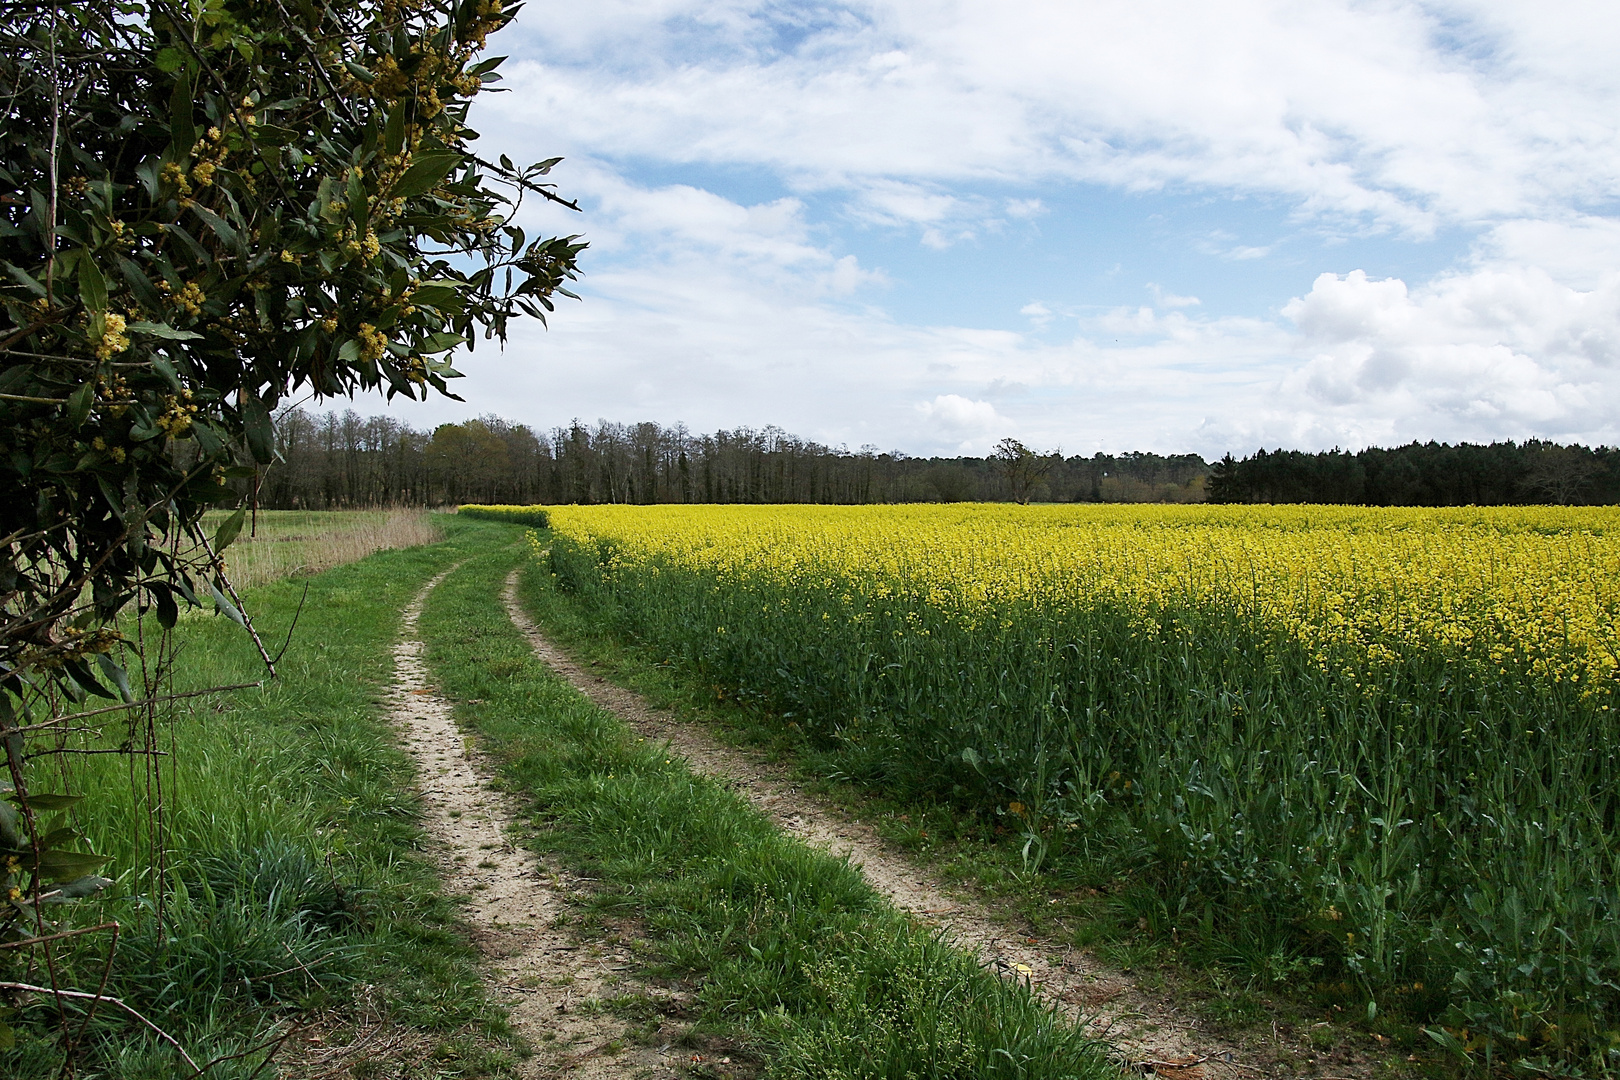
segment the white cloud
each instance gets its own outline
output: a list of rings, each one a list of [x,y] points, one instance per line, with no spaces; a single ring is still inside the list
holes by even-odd
[[[1620,272],[1610,272],[1592,290],[1580,291],[1558,283],[1543,271],[1513,267],[1447,275],[1415,291],[1398,279],[1374,281],[1361,272],[1319,276],[1310,293],[1290,303],[1283,313],[1296,323],[1312,358],[1289,382],[1302,397],[1333,410],[1365,413],[1393,419],[1398,426],[1450,433],[1520,438],[1533,434],[1612,439],[1615,431],[1614,403],[1620,399]]]
[[[1154,296],[1156,301],[1160,306],[1170,308],[1181,308],[1199,306],[1201,303],[1200,299],[1194,296],[1186,296],[1174,294],[1163,289],[1156,283],[1148,283],[1147,288]]]
[[[917,412],[934,427],[949,437],[961,437],[965,439],[988,435],[1004,423],[993,405],[987,401],[976,401],[957,394],[944,394],[916,405]]]
[[[532,58],[509,64],[514,111],[537,111],[556,135],[574,146],[675,160],[763,164],[815,186],[884,182],[939,183],[975,177],[1005,180],[1080,179],[1142,190],[1177,184],[1282,195],[1306,215],[1340,215],[1422,235],[1440,223],[1529,216],[1620,195],[1620,138],[1612,121],[1620,102],[1620,12],[1598,2],[1559,14],[1484,0],[1434,5],[1405,0],[1369,5],[1348,0],[1284,6],[1256,0],[1211,5],[1190,0],[1106,0],[1081,6],[1050,0],[1013,5],[916,0],[817,5],[795,26],[786,26],[781,5],[761,3],[606,5],[570,14],[556,46],[551,12]]]

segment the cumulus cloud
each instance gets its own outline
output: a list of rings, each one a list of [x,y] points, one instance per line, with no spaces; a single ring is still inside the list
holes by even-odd
[[[1425,422],[1452,431],[1486,432],[1508,438],[1537,434],[1592,436],[1614,431],[1613,408],[1620,392],[1620,272],[1611,272],[1586,292],[1562,285],[1540,269],[1508,268],[1447,275],[1414,291],[1399,279],[1372,280],[1363,272],[1320,275],[1309,294],[1290,303],[1283,312],[1297,325],[1311,358],[1290,383],[1309,398],[1337,410],[1352,409]]]
[[[992,403],[985,401],[977,401],[955,394],[937,395],[933,400],[919,403],[915,408],[924,418],[949,434],[981,435],[995,428],[1001,421]]]

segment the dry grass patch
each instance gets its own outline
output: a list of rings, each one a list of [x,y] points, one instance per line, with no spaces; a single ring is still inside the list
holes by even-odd
[[[245,527],[226,555],[231,580],[241,589],[301,574],[312,574],[364,558],[377,551],[407,548],[435,542],[442,537],[428,510],[403,508],[379,510],[303,511],[258,511],[256,527]],[[227,514],[210,514],[205,526],[211,533]]]

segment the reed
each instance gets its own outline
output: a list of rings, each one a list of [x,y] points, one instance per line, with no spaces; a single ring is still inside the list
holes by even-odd
[[[294,576],[311,574],[359,560],[376,552],[414,547],[436,542],[440,536],[428,510],[399,508],[379,510],[313,511],[258,511],[255,529],[244,528],[226,555],[229,576],[238,588],[248,588]],[[204,526],[211,530],[227,515],[220,513],[210,515]]]

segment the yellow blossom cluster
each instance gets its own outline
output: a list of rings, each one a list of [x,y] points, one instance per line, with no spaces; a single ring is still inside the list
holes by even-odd
[[[375,328],[372,324],[363,322],[357,332],[357,338],[360,344],[360,355],[362,359],[371,362],[381,360],[387,351],[388,339],[385,334]]]
[[[172,436],[179,436],[189,429],[199,408],[191,402],[192,394],[189,389],[183,389],[178,396],[172,394],[166,398],[166,411],[154,421],[156,427]]]
[[[198,317],[201,313],[201,307],[207,298],[200,286],[194,282],[186,283],[177,291],[173,290],[167,281],[160,281],[156,284],[159,291],[168,295],[169,301],[173,306],[193,317]]]
[[[102,335],[97,343],[95,356],[99,360],[106,360],[128,348],[131,342],[127,334],[127,320],[122,314],[110,312],[104,315]]]

